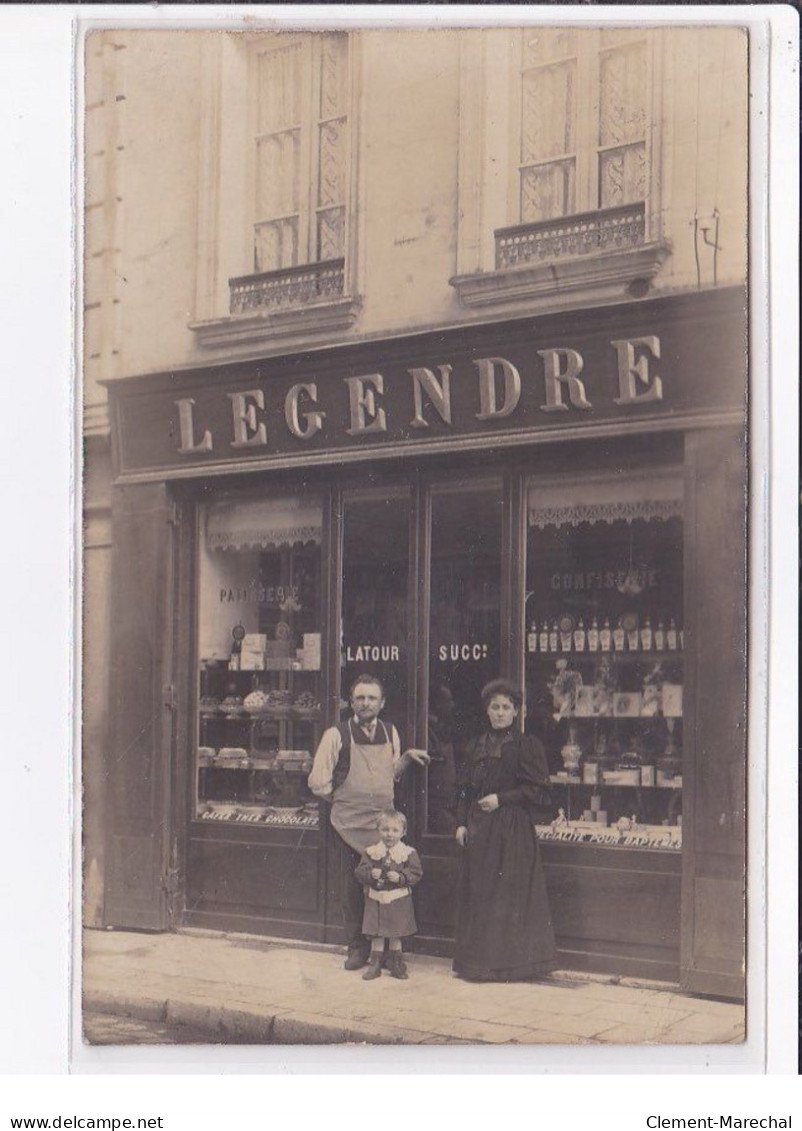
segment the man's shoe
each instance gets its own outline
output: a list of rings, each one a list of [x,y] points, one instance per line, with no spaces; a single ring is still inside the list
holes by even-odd
[[[381,977],[381,964],[379,958],[372,958],[368,966],[363,972],[362,976],[363,980],[372,980]]]
[[[360,969],[369,963],[370,953],[361,948],[349,948],[347,957],[344,963],[344,968],[351,971]]]
[[[390,953],[389,958],[389,971],[391,976],[398,979],[405,980],[409,978],[408,970],[406,964],[403,959],[401,952],[395,951]]]

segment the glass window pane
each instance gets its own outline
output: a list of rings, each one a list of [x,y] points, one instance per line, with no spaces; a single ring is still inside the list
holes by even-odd
[[[600,155],[599,174],[599,203],[602,208],[629,204],[645,200],[647,177],[645,145],[642,143],[617,150],[608,151]]]
[[[571,161],[555,162],[521,171],[521,223],[529,223],[556,218],[576,213],[575,162]]]
[[[317,827],[317,804],[307,789],[306,778],[321,733],[321,564],[322,502],[317,496],[302,496],[208,504],[200,511],[198,652],[199,658],[196,816],[202,820]]]
[[[540,68],[523,73],[522,97],[521,162],[527,164],[554,157],[573,153],[575,146],[575,119],[576,63],[572,61],[558,66]]]
[[[258,133],[268,133],[298,125],[300,120],[302,68],[301,63],[301,45],[297,43],[258,56]]]
[[[470,486],[460,491],[438,491],[432,495],[430,650],[428,746],[432,761],[428,770],[427,831],[440,834],[454,834],[454,773],[467,741],[478,733],[485,722],[479,693],[486,682],[500,674],[500,606],[502,495],[500,484]]]
[[[645,137],[646,129],[647,85],[647,63],[646,46],[642,42],[633,46],[603,53],[601,57],[600,70],[599,144],[603,146],[616,145],[637,141]]]
[[[287,219],[255,225],[255,272],[265,272],[293,266],[298,263],[298,219],[295,217]]]
[[[346,33],[321,35],[321,69],[319,118],[324,119],[331,118],[344,113],[347,102],[347,85],[348,39]]]
[[[342,608],[342,705],[347,714],[349,687],[362,674],[372,674],[383,682],[386,702],[383,717],[395,724],[403,738],[406,733],[408,680],[409,497],[406,492],[349,498],[344,505]]]
[[[318,219],[318,259],[322,261],[329,259],[343,257],[345,249],[345,209],[341,208],[331,209],[319,214]]]
[[[271,219],[299,211],[300,131],[294,130],[259,139],[257,144],[256,181],[256,214],[258,219]]]
[[[319,170],[318,203],[322,206],[342,203],[345,199],[346,155],[346,119],[336,119],[323,124],[319,129]]]
[[[568,28],[533,28],[523,30],[523,66],[530,66],[574,55],[577,50],[577,30]]]
[[[683,533],[680,498],[607,499],[594,505],[586,491],[579,506],[546,504],[537,485],[530,488],[526,583],[526,729],[544,741],[553,782],[551,810],[540,815],[545,831],[562,808],[565,818],[592,836],[634,817],[647,847],[681,848],[683,632]]]

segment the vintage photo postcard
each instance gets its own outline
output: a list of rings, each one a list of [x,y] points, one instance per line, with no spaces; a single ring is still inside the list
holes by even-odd
[[[750,33],[737,23],[588,18],[549,21],[522,8],[519,22],[438,28],[292,22],[175,28],[84,22],[80,39],[84,471],[82,1033],[86,1044],[658,1046],[739,1046],[746,1038],[746,883],[747,599],[748,197]]]

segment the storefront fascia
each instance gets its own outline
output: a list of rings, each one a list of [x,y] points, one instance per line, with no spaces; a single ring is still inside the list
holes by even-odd
[[[532,699],[526,727],[539,725],[534,693],[554,686],[548,631],[560,610],[588,648],[592,614],[676,601],[684,642],[661,676],[679,702],[680,791],[640,788],[652,784],[622,759],[595,780],[586,768],[603,730],[588,693],[566,719],[546,718],[558,802],[569,828],[544,815],[541,840],[563,962],[566,966],[676,979],[690,992],[743,994],[745,829],[745,297],[741,288],[659,297],[612,308],[427,333],[272,359],[131,378],[110,387],[116,482],[114,488],[114,613],[105,922],[120,927],[175,929],[184,923],[328,942],[340,940],[336,893],[329,873],[328,832],[293,784],[324,727],[340,718],[349,678],[377,667],[390,685],[388,708],[408,745],[433,746],[437,722],[431,700],[447,675],[450,691],[466,707],[483,679],[502,671],[525,685]],[[456,846],[448,833],[443,790],[416,769],[401,800],[411,820],[411,838],[423,850],[419,947],[448,954],[452,936]],[[269,658],[232,675],[224,648],[231,627]],[[258,588],[253,624],[238,613],[223,624],[229,594],[239,599],[233,581],[248,576]],[[241,704],[257,688],[269,719],[254,744],[253,721]],[[603,743],[621,753],[634,725],[617,717]],[[628,714],[645,667],[616,693],[616,711]],[[641,807],[630,830],[613,820],[637,793]],[[567,641],[567,666],[588,673],[588,658]],[[469,615],[453,616],[448,593],[466,594]],[[537,573],[541,563],[573,561],[577,568]],[[577,743],[584,756],[578,771],[562,751]],[[359,624],[384,626],[381,638],[356,631]],[[610,819],[597,829],[599,807],[608,806]]]

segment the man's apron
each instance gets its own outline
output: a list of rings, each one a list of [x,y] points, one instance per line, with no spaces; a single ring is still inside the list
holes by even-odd
[[[331,824],[349,846],[360,853],[377,841],[376,822],[381,811],[394,805],[394,773],[393,748],[387,729],[381,721],[377,721],[377,737],[383,732],[385,741],[362,744],[358,739],[359,730],[349,721],[350,739],[350,768],[345,780],[332,794]]]

